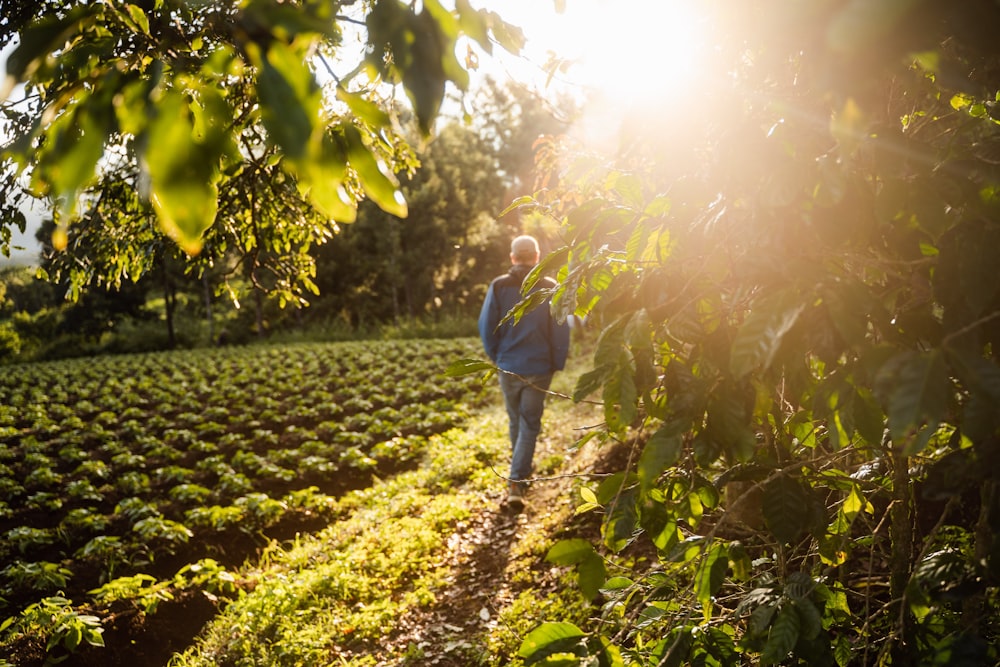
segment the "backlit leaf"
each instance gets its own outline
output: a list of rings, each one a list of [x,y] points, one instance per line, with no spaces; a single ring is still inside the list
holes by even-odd
[[[95,177],[97,164],[104,151],[104,142],[111,129],[108,119],[102,111],[87,105],[82,105],[67,115],[68,124],[61,127],[58,133],[54,150],[45,161],[45,175],[49,181],[52,194],[65,214],[72,215],[75,210],[78,195]]]
[[[560,622],[548,622],[541,625],[527,634],[518,651],[518,656],[525,659],[527,664],[532,664],[541,660],[550,655],[577,647],[586,636],[581,629],[572,623]]]
[[[298,51],[280,42],[272,42],[264,59],[257,55],[255,50],[250,51],[251,57],[258,69],[257,89],[261,103],[262,119],[271,140],[293,161],[302,161],[311,156],[310,143],[314,135],[315,124],[320,118],[319,92],[308,66]]]
[[[454,377],[476,373],[486,371],[495,370],[495,366],[492,363],[477,359],[459,359],[449,364],[445,371],[445,375],[449,377]]]
[[[139,7],[133,4],[126,4],[125,8],[129,16],[136,26],[140,29],[142,33],[148,36],[150,33],[148,18],[143,10]]]
[[[9,83],[20,82],[30,75],[36,63],[47,55],[64,47],[67,38],[86,24],[94,21],[94,7],[85,5],[75,5],[62,17],[50,14],[20,31],[18,43],[8,56],[5,67],[7,76],[12,77]],[[0,99],[5,101],[10,92],[5,88]]]
[[[550,548],[545,558],[546,561],[559,565],[577,565],[592,555],[596,555],[594,547],[589,541],[579,538],[573,538],[559,541]]]
[[[358,174],[362,187],[367,195],[384,211],[392,215],[402,218],[407,217],[407,206],[404,198],[396,182],[381,170],[375,157],[364,144],[360,132],[353,125],[345,125],[343,130],[347,146],[347,153],[350,164]]]
[[[149,126],[149,144],[145,156],[150,179],[151,201],[164,232],[174,239],[188,255],[200,252],[202,233],[214,222],[217,206],[218,154],[195,142],[194,124],[185,99],[180,93],[170,90],[164,94],[157,108],[157,116]]]
[[[699,566],[694,582],[697,599],[702,604],[707,619],[711,617],[711,599],[722,586],[729,563],[728,553],[723,545],[715,544],[705,554]]]
[[[299,188],[326,217],[341,223],[350,223],[356,219],[357,211],[356,204],[348,193],[344,186],[347,170],[347,158],[343,148],[330,133],[324,133],[320,146],[320,153],[312,159],[299,164],[294,168],[299,181]]]
[[[492,53],[492,43],[489,38],[487,22],[483,13],[473,8],[468,0],[457,0],[456,5],[459,25],[464,33],[473,40],[487,53]]]
[[[352,93],[343,88],[338,86],[336,90],[336,95],[338,99],[346,103],[354,116],[373,126],[378,127],[390,126],[391,121],[389,115],[379,106],[375,103],[368,100],[358,94]]]

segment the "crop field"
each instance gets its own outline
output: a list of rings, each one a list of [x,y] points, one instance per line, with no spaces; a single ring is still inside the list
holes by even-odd
[[[70,651],[82,643],[101,643],[100,615],[124,600],[148,609],[185,586],[218,593],[234,587],[228,571],[271,540],[288,538],[328,522],[332,498],[349,489],[366,487],[373,478],[405,469],[420,455],[430,436],[460,424],[481,397],[482,386],[473,378],[446,378],[441,373],[451,359],[478,354],[478,343],[467,340],[314,344],[237,348],[101,358],[7,367],[0,378],[0,619],[0,658],[11,658],[17,644],[41,624],[50,644]]]

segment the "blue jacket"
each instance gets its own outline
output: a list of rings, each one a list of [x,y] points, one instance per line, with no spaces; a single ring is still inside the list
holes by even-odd
[[[548,374],[564,368],[569,348],[570,330],[566,323],[559,324],[553,317],[547,301],[528,312],[519,320],[516,327],[511,320],[497,327],[506,314],[522,300],[521,287],[524,279],[531,267],[524,265],[514,265],[508,273],[493,280],[488,289],[478,321],[479,332],[486,354],[500,369],[523,376]],[[554,281],[544,277],[532,290],[555,286]]]

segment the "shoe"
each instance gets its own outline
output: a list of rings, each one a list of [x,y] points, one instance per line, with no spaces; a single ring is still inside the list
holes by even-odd
[[[524,482],[510,482],[509,491],[506,504],[514,506],[523,506],[524,486]]]

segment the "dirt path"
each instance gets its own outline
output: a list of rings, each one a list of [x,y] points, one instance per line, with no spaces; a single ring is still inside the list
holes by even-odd
[[[500,621],[500,612],[511,604],[527,588],[544,593],[558,585],[558,571],[527,545],[551,542],[553,533],[565,530],[573,517],[571,490],[575,480],[602,473],[602,452],[592,445],[571,453],[566,452],[578,438],[580,425],[596,424],[594,406],[557,403],[548,409],[544,432],[536,452],[536,463],[552,456],[566,456],[564,464],[550,476],[535,481],[528,492],[523,510],[515,513],[505,506],[502,491],[490,496],[487,509],[460,524],[450,540],[447,564],[454,574],[448,588],[440,593],[435,607],[413,613],[399,623],[400,632],[388,642],[386,655],[409,656],[382,663],[388,665],[418,664],[445,667],[469,667],[471,657],[483,651],[486,636]],[[594,537],[597,532],[596,517],[587,517],[576,528]]]

